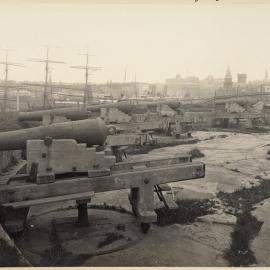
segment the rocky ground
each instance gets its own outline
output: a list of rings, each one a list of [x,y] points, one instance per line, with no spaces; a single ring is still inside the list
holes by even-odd
[[[136,155],[129,158],[135,160],[140,160],[145,157],[167,156],[190,151],[196,147],[205,156],[193,161],[203,161],[206,165],[206,177],[202,179],[171,183],[168,192],[179,205],[179,209],[165,212],[163,208],[158,210],[159,218],[158,223],[153,225],[147,235],[142,234],[138,228],[137,222],[131,214],[126,190],[96,194],[92,202],[92,209],[89,209],[91,224],[88,230],[72,227],[76,213],[69,203],[58,205],[52,205],[32,208],[27,230],[16,241],[17,245],[28,260],[35,266],[59,266],[63,265],[82,266],[255,266],[269,266],[270,219],[268,213],[270,206],[270,172],[269,167],[270,161],[267,153],[270,149],[270,134],[241,134],[229,132],[197,132],[192,134],[201,140],[197,143],[156,149],[145,155]],[[111,204],[116,209],[94,209],[105,202],[107,207]],[[161,206],[157,199],[157,206]]]

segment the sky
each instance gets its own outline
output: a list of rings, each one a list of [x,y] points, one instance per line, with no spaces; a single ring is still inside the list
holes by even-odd
[[[91,82],[104,83],[110,80],[114,81],[123,82],[126,70],[126,81],[134,81],[136,75],[136,81],[155,83],[162,83],[167,79],[179,74],[184,77],[193,75],[202,78],[211,75],[222,79],[229,64],[235,81],[238,73],[247,73],[249,80],[260,79],[264,77],[265,69],[270,69],[270,1],[264,0],[253,1],[239,0],[232,1],[228,0],[200,0],[196,2],[192,0],[136,1],[120,0],[116,1],[56,0],[42,0],[8,1],[0,0],[0,16],[1,34],[0,49],[8,48],[10,61],[22,63],[25,67],[11,67],[9,78],[15,80],[39,81],[44,79],[44,64],[26,61],[30,58],[44,58],[46,51],[45,45],[50,45],[50,59],[64,61],[66,64],[51,64],[52,81],[69,83],[85,81],[83,70],[73,69],[69,66],[85,64],[85,56],[80,55],[88,50],[90,54],[96,55],[90,57],[90,65],[99,66],[103,69],[95,72],[90,77]],[[0,61],[5,61],[5,50],[0,50]],[[0,80],[4,74],[3,64],[0,68]]]

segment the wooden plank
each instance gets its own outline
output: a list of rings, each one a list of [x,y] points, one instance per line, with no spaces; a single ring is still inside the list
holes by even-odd
[[[94,192],[90,191],[90,192],[79,193],[66,195],[53,197],[47,198],[37,199],[33,200],[25,201],[10,203],[3,204],[4,207],[21,208],[30,207],[32,206],[44,204],[58,202],[70,200],[78,200],[86,198],[90,198],[94,196]]]
[[[10,178],[17,174],[25,165],[26,167],[26,161],[24,160],[20,160],[18,164],[13,166],[8,170],[9,171],[3,174],[5,175],[0,176],[0,185],[4,185],[8,183]]]
[[[29,174],[16,174],[18,175],[14,175],[10,177],[7,183],[8,184],[13,181],[18,181],[22,180],[26,181],[29,177]]]
[[[171,191],[171,188],[169,184],[160,184],[159,186],[162,191]]]
[[[178,209],[178,205],[176,203],[173,199],[171,194],[165,194],[167,193],[163,194],[164,199],[166,202],[167,207],[170,209]]]
[[[110,175],[110,170],[108,169],[98,169],[94,170],[88,170],[88,177],[94,177],[105,176]]]
[[[190,162],[191,158],[191,155],[187,154],[179,154],[175,157],[171,158],[158,157],[160,158],[155,158],[155,160],[151,160],[133,161],[122,162],[114,165],[111,169],[111,172],[117,172],[122,171],[120,172],[130,171],[134,170],[137,167],[144,165],[148,168],[155,167],[167,166],[170,165],[183,163],[188,162]],[[13,181],[22,180],[26,180],[29,176],[28,174],[24,174],[22,175],[17,175],[11,176],[9,182]],[[89,177],[94,177],[99,175],[91,174],[90,173]],[[110,173],[106,172],[107,176]]]
[[[191,155],[187,154],[182,154],[184,155],[177,155],[176,157],[170,158],[160,157],[162,158],[157,158],[154,160],[131,161],[126,162],[116,163],[111,169],[111,173],[118,172],[122,171],[120,172],[132,171],[135,167],[144,165],[148,168],[152,168],[157,167],[174,165],[175,164],[179,164],[186,163],[191,161]]]
[[[58,180],[56,182],[47,184],[40,185],[29,183],[13,186],[8,185],[0,187],[0,204],[45,198],[80,193],[88,191],[101,192],[124,189],[133,188],[142,186],[146,179],[151,185],[201,178],[205,176],[205,165],[200,162],[193,162],[195,163],[178,164],[161,168],[149,169],[141,171],[128,172],[93,178],[89,178],[85,177],[72,179]]]

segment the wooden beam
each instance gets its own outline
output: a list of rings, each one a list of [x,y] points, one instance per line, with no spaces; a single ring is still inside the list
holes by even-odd
[[[136,161],[132,161],[116,163],[111,169],[112,173],[121,171],[122,172],[131,171],[137,166],[145,165],[148,168],[161,167],[179,164],[190,162],[191,162],[191,155],[187,154],[184,154],[180,155],[175,156],[177,157],[170,158],[162,157],[149,160]]]
[[[28,201],[25,201],[10,203],[3,204],[4,207],[21,208],[29,207],[37,205],[52,203],[64,201],[73,200],[78,200],[88,198],[90,198],[94,196],[94,192],[90,191],[90,192],[79,193],[67,195],[58,196],[54,197],[39,199],[32,200]]]
[[[44,184],[39,185],[27,183],[18,185],[8,185],[0,187],[0,204],[4,204],[16,202],[33,200],[64,195],[80,193],[92,191],[96,193],[108,191],[140,187],[144,185],[146,181],[151,181],[152,185],[200,178],[205,176],[205,165],[199,162],[197,163],[187,163],[152,169],[148,169],[140,171],[128,172],[93,178],[87,178],[87,177],[71,179],[59,180],[54,183]]]

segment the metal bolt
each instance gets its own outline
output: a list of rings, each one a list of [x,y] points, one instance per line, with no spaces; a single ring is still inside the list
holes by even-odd
[[[47,136],[46,138],[45,136],[44,143],[47,147],[51,146],[53,139],[52,138]]]

